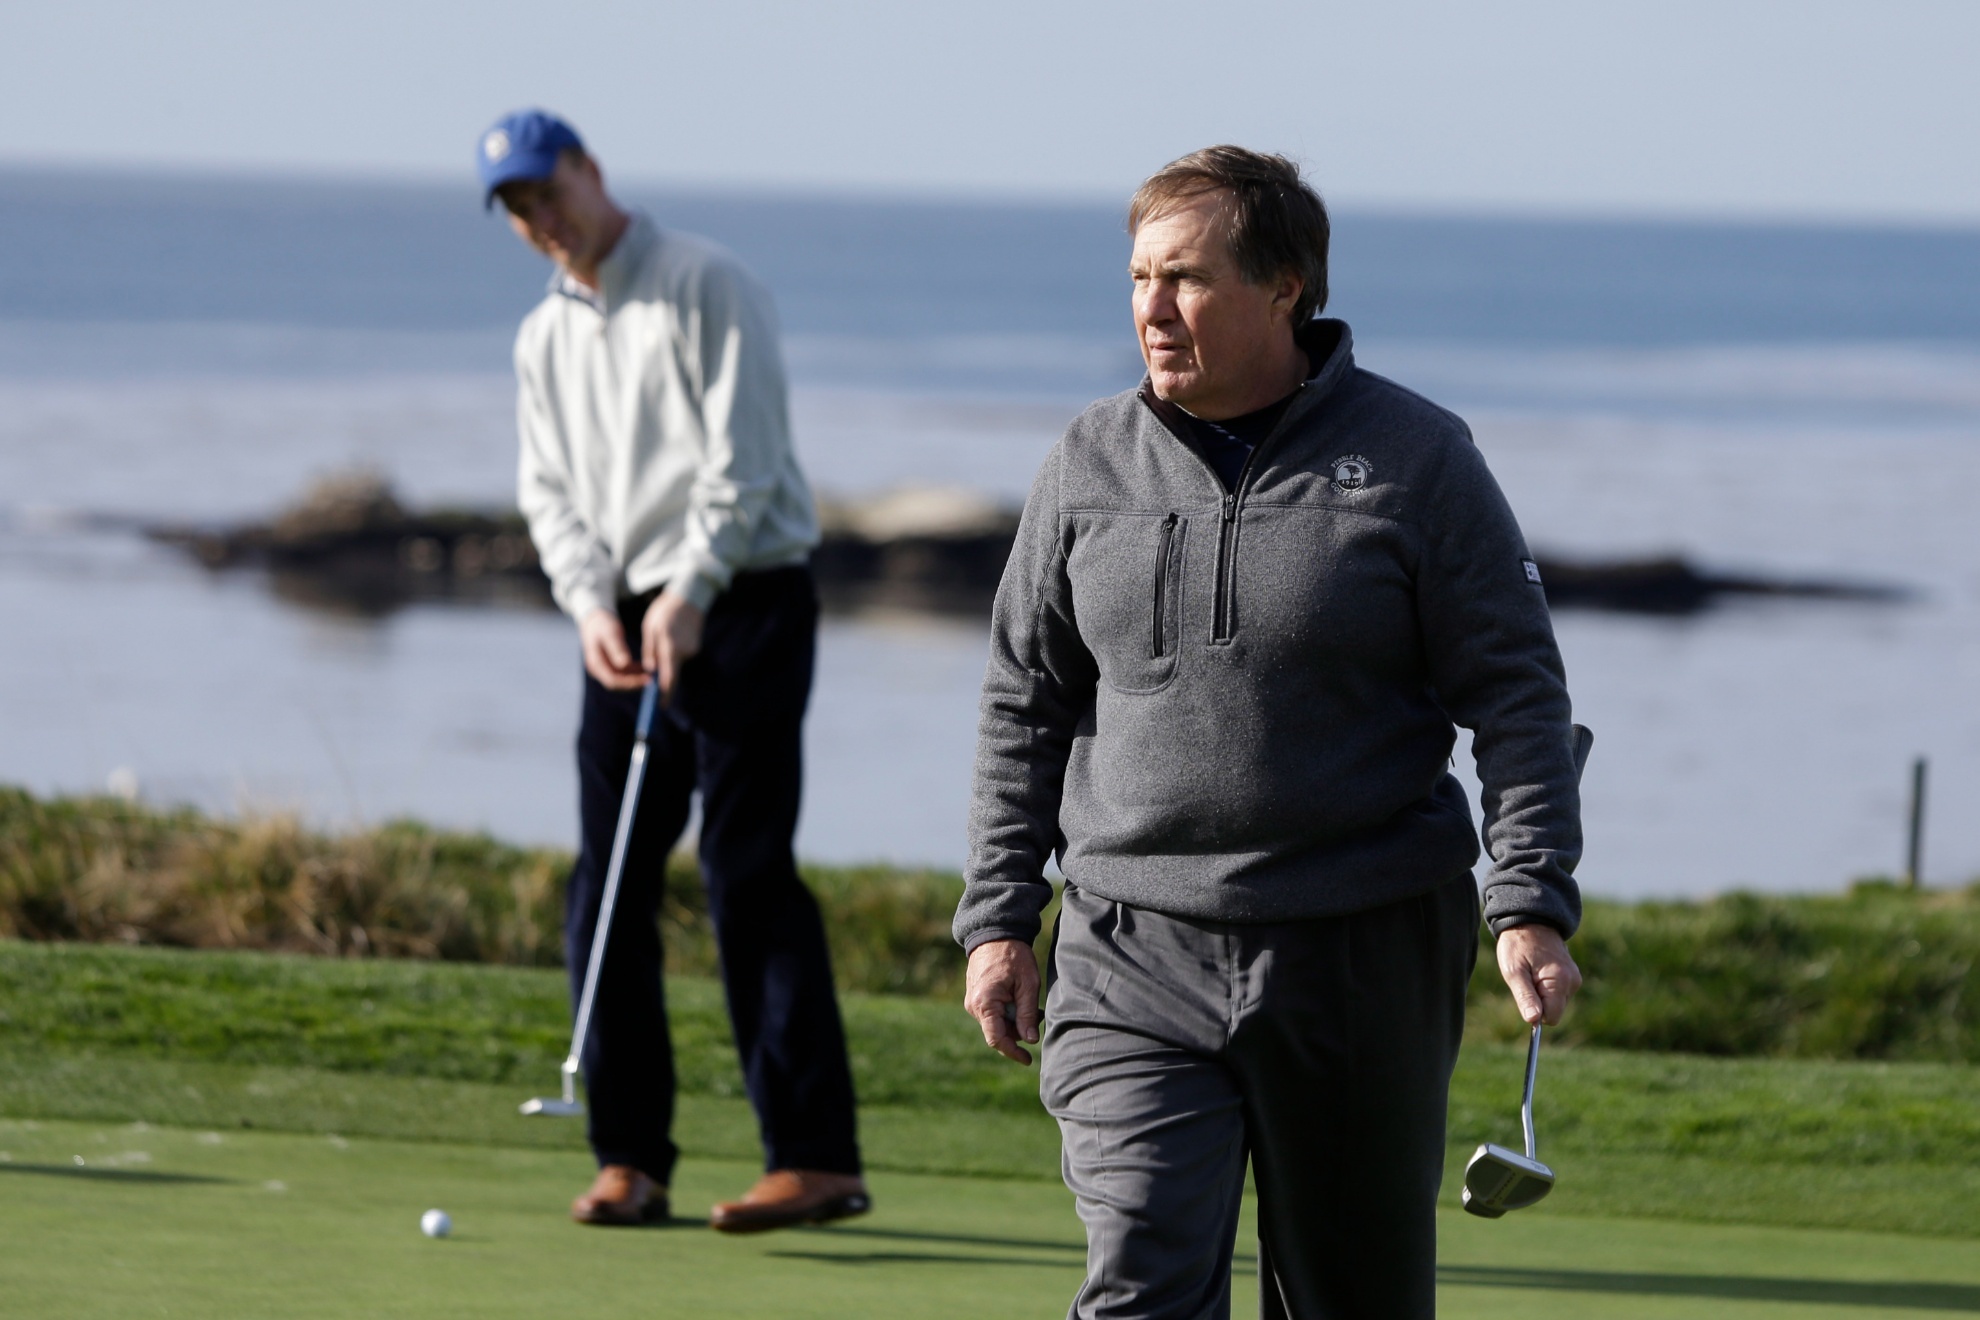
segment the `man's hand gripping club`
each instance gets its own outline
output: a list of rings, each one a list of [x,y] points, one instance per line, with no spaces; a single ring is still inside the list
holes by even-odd
[[[702,649],[705,613],[683,596],[664,590],[650,605],[642,621],[640,658],[635,662],[617,614],[608,609],[593,609],[579,624],[584,664],[591,677],[610,690],[635,691],[645,684],[648,674],[657,675],[663,701],[671,700],[682,666]]]
[[[1029,1065],[1033,1055],[1019,1043],[1038,1043],[1040,978],[1034,951],[1025,940],[991,940],[972,949],[968,959],[964,1008],[977,1019],[987,1044],[1013,1062]]]
[[[1532,924],[1506,929],[1496,940],[1496,954],[1501,973],[1513,996],[1518,1011],[1528,1024],[1558,1025],[1570,999],[1582,985],[1582,976],[1559,932],[1549,925]]]

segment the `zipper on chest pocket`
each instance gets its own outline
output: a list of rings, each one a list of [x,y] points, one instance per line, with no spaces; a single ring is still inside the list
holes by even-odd
[[[1174,533],[1179,519],[1174,511],[1164,518],[1160,528],[1154,578],[1152,618],[1152,657],[1159,658],[1165,654],[1167,612],[1166,607]]]
[[[1233,493],[1225,495],[1217,554],[1212,641],[1217,642],[1227,641],[1231,634],[1231,604],[1234,548],[1237,495]]]

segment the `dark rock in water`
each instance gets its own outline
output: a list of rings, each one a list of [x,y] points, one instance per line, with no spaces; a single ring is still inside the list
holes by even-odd
[[[523,519],[516,512],[409,511],[380,476],[358,473],[322,479],[272,521],[224,528],[160,526],[145,529],[151,538],[184,548],[212,570],[263,569],[278,594],[305,606],[377,616],[422,600],[548,607],[551,596]],[[968,492],[948,489],[908,489],[858,503],[820,502],[822,541],[812,560],[826,608],[842,612],[881,608],[981,614],[987,612],[1014,539],[1018,514]]]
[[[300,604],[375,615],[421,600],[542,607],[552,602],[522,517],[515,512],[407,511],[380,477],[362,473],[322,480],[272,522],[225,529],[150,527],[151,537],[186,548],[211,569],[265,568],[279,594]],[[987,614],[1012,547],[1019,513],[966,490],[910,487],[860,502],[820,501],[821,541],[811,560],[826,608],[840,612],[897,609],[976,615]],[[1541,558],[1541,577],[1551,605],[1661,614],[1694,614],[1726,594],[1843,600],[1892,600],[1905,594],[1892,588],[1835,582],[1778,580],[1707,573],[1676,557],[1604,562]]]
[[[381,477],[360,473],[323,479],[272,522],[224,529],[172,527],[146,529],[155,540],[184,547],[210,569],[257,568],[268,570],[277,593],[302,604],[346,612],[381,614],[415,601],[454,600],[473,603],[538,606],[550,604],[549,590],[521,515],[445,510],[412,513],[404,508]]]
[[[1893,587],[1825,581],[1770,579],[1703,572],[1679,557],[1669,556],[1637,560],[1609,561],[1575,561],[1549,557],[1539,559],[1540,574],[1550,605],[1559,608],[1591,608],[1654,614],[1690,614],[1706,609],[1721,596],[1736,595],[1863,601],[1900,600],[1906,593]]]
[[[944,488],[908,488],[856,504],[820,501],[821,543],[813,553],[812,564],[825,607],[842,613],[882,608],[987,615],[1014,542],[1019,514],[970,492]]]

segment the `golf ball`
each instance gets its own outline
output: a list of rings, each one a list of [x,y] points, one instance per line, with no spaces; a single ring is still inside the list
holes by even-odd
[[[421,1231],[426,1235],[433,1238],[444,1238],[450,1234],[452,1226],[451,1218],[445,1211],[438,1209],[430,1209],[422,1215],[420,1222]]]

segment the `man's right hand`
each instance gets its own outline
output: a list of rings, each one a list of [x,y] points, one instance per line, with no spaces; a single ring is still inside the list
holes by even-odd
[[[1033,1057],[1019,1042],[1038,1043],[1040,979],[1036,959],[1030,944],[1018,939],[992,940],[978,946],[969,954],[964,1008],[978,1020],[987,1044],[1009,1059],[1028,1066]]]
[[[587,672],[605,688],[622,691],[636,690],[644,686],[648,676],[627,644],[623,627],[615,612],[601,607],[593,610],[580,620],[579,625],[583,661]]]
[[[1542,924],[1530,924],[1506,929],[1496,939],[1497,962],[1522,1017],[1530,1025],[1558,1025],[1570,1000],[1582,985],[1582,974],[1568,950],[1566,941],[1555,928]]]

